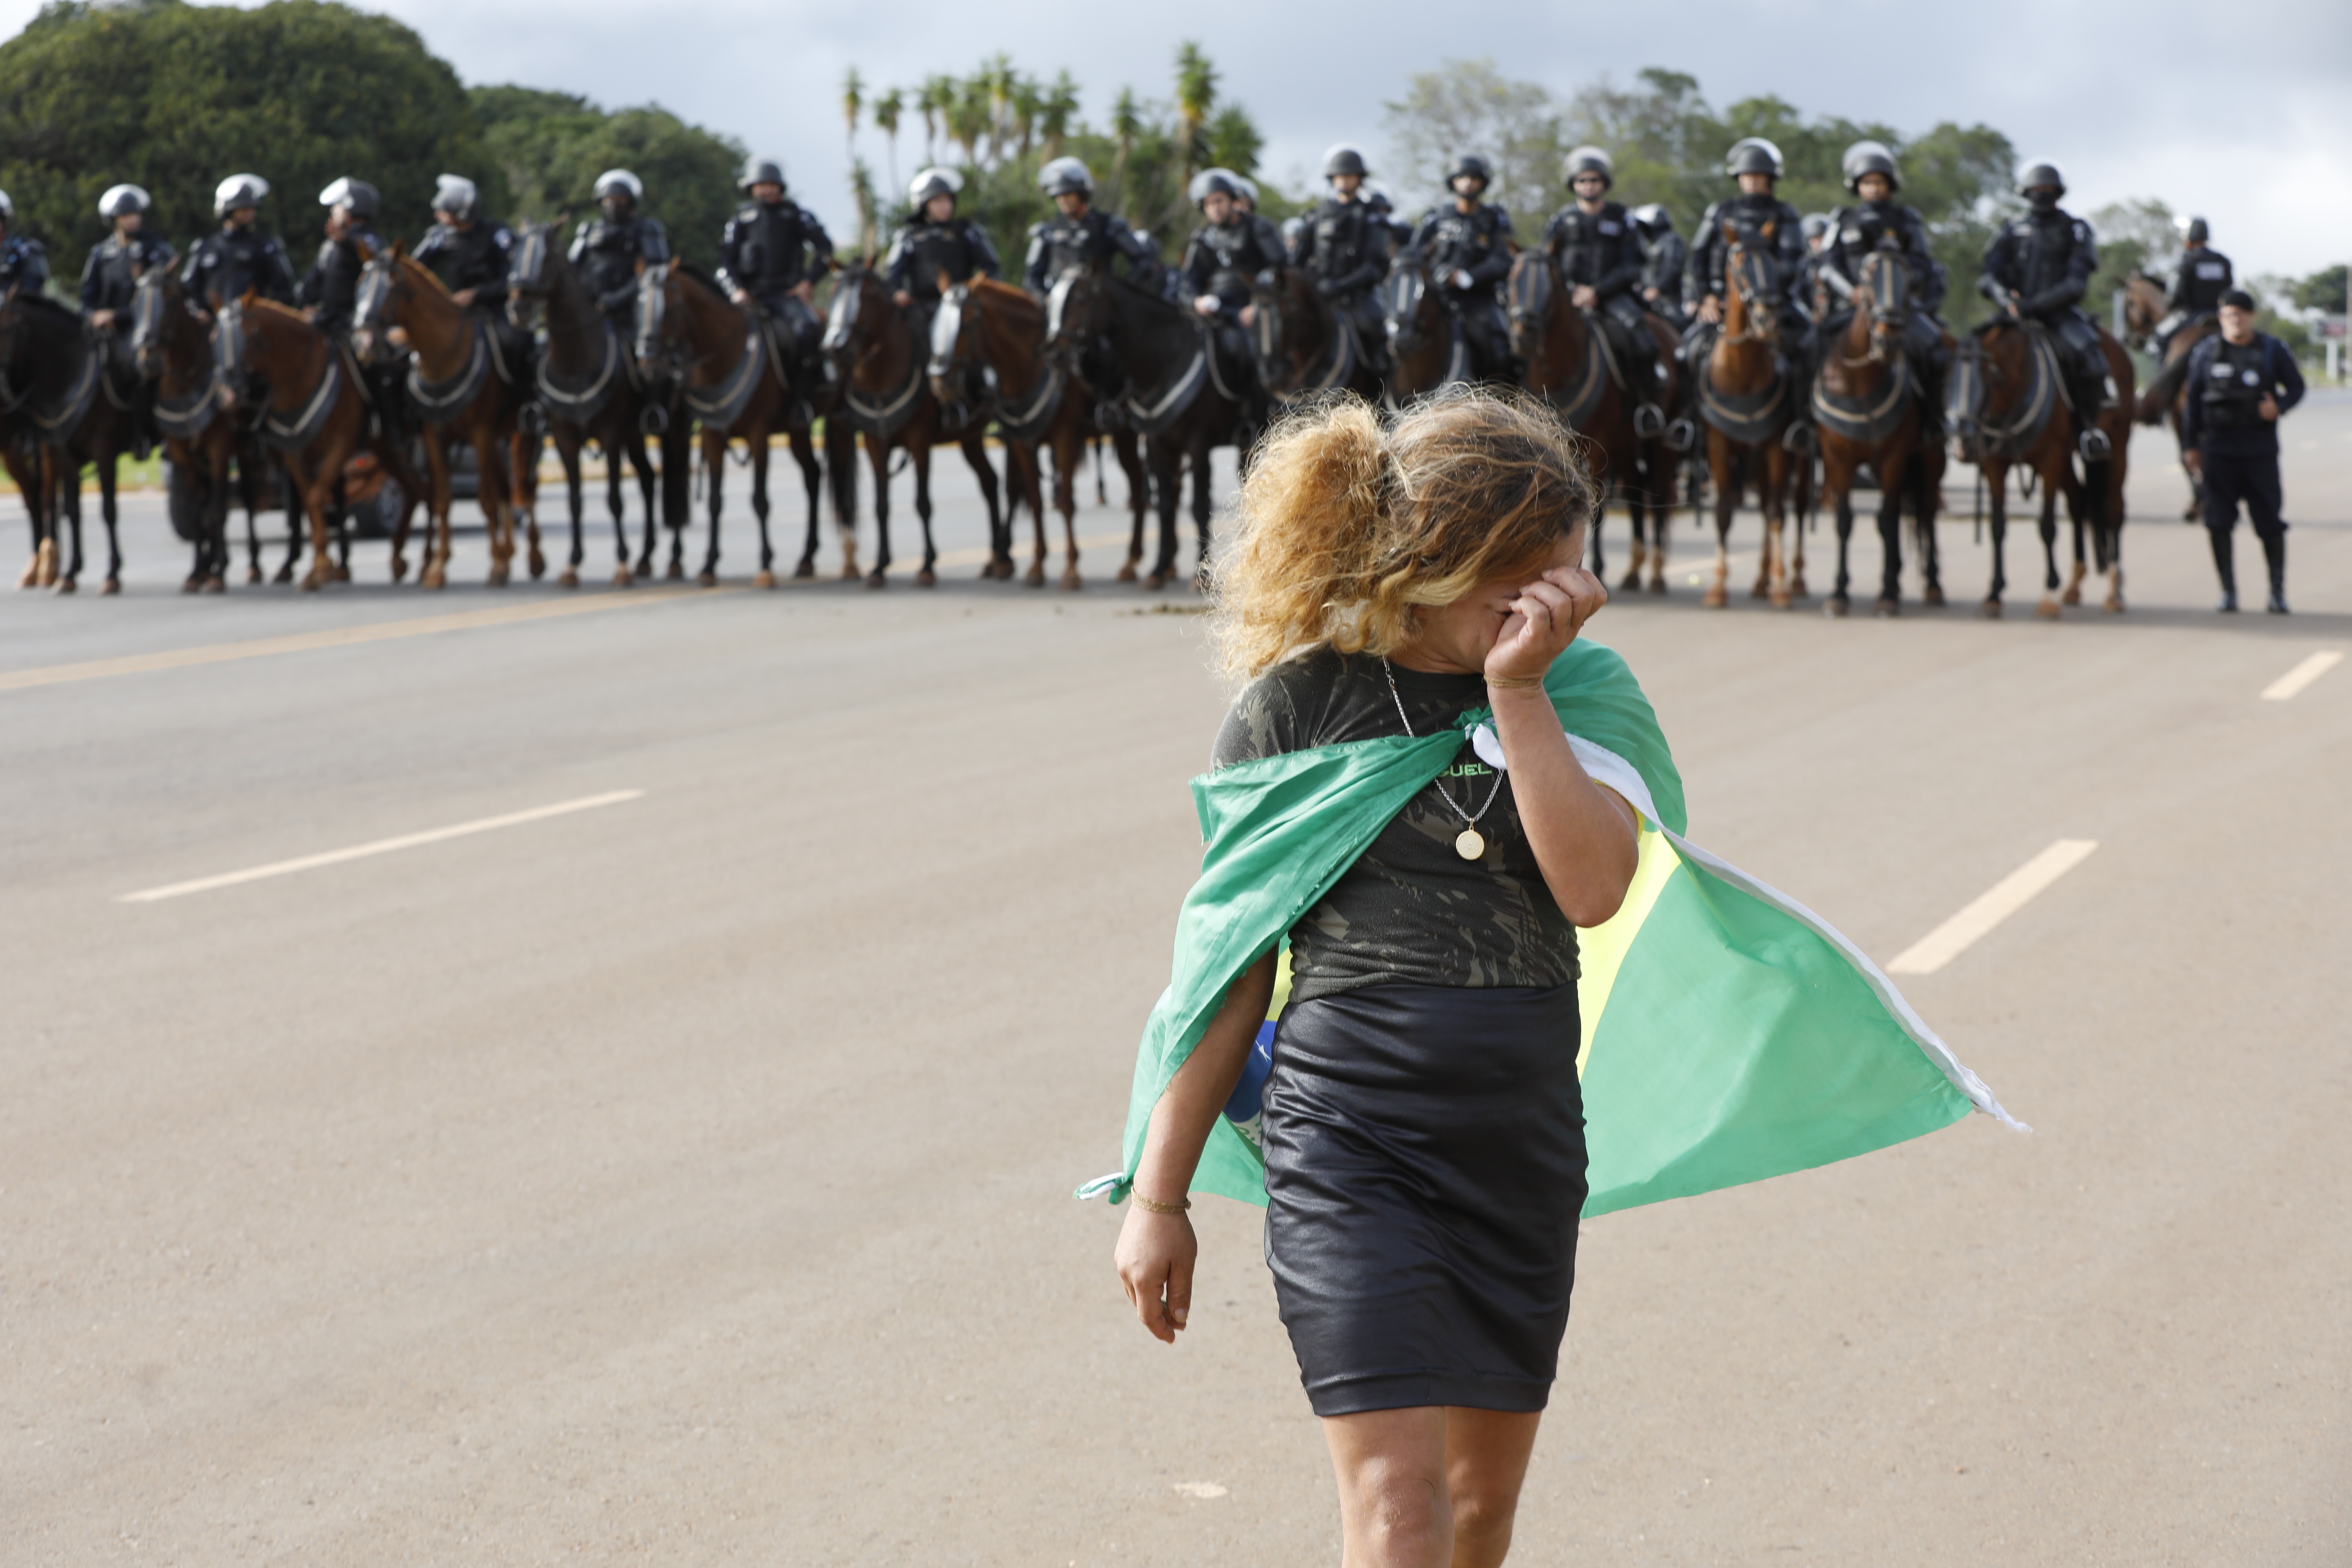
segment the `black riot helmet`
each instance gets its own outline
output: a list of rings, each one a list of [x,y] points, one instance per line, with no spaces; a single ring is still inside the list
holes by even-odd
[[[1360,151],[1351,144],[1340,143],[1332,146],[1327,153],[1322,173],[1327,180],[1341,175],[1369,176],[1369,170]]]
[[[2210,229],[2206,219],[2200,216],[2191,218],[2187,225],[2184,237],[2188,243],[2200,245],[2208,243],[2210,239]]]
[[[1475,178],[1480,182],[1481,193],[1492,184],[1492,170],[1487,161],[1475,154],[1465,153],[1458,156],[1450,167],[1446,176],[1447,189],[1452,189],[1455,181],[1466,176]]]
[[[1663,205],[1653,203],[1633,209],[1629,216],[1634,226],[1645,235],[1652,236],[1673,231],[1674,226],[1672,216]]]
[[[747,158],[738,176],[737,183],[739,190],[747,194],[757,184],[772,184],[782,189],[786,184],[781,163],[773,158],[753,155]]]
[[[1236,175],[1222,167],[1212,167],[1195,175],[1188,190],[1188,197],[1196,207],[1202,205],[1210,195],[1222,194],[1230,198],[1239,199],[1243,193]]]
[[[1725,171],[1727,176],[1735,177],[1745,174],[1764,174],[1778,179],[1783,175],[1785,164],[1780,152],[1773,142],[1762,137],[1746,137],[1734,143],[1726,155]]]
[[[334,182],[320,193],[319,205],[331,208],[341,206],[347,208],[353,218],[363,221],[373,220],[378,214],[380,200],[376,188],[367,182],[345,176]]]
[[[1900,176],[1893,152],[1875,140],[1864,140],[1856,142],[1846,150],[1843,162],[1843,183],[1849,191],[1858,195],[1860,180],[1865,175],[1875,174],[1887,179],[1890,195],[1900,189]]]
[[[101,196],[98,205],[99,215],[110,223],[124,214],[145,214],[152,205],[148,192],[134,184],[121,184],[109,188]]]
[[[1563,182],[1572,188],[1576,180],[1586,173],[1598,174],[1608,186],[1613,187],[1613,162],[1606,152],[1595,146],[1582,145],[1573,149],[1565,156],[1563,167]]]
[[[1050,161],[1040,169],[1038,178],[1041,189],[1049,199],[1067,194],[1076,194],[1092,199],[1093,183],[1089,170],[1078,158],[1064,155]]]
[[[2019,177],[2017,188],[2036,208],[2045,210],[2053,207],[2065,192],[2064,180],[2054,164],[2045,162],[2037,162],[2029,165]]]

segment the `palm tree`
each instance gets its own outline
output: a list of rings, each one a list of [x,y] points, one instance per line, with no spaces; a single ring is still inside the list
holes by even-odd
[[[918,98],[925,126],[927,163],[937,163],[936,139],[940,126],[955,102],[955,87],[951,79],[943,74],[935,74],[926,79]]]
[[[990,129],[991,87],[984,71],[964,81],[957,89],[945,114],[948,133],[963,150],[966,165],[977,168],[980,163],[979,143]]]
[[[1039,127],[1044,142],[1044,156],[1049,160],[1061,155],[1065,140],[1078,106],[1078,90],[1069,70],[1065,69],[1058,74],[1053,85],[1044,96],[1039,113]]]
[[[843,85],[841,103],[846,130],[845,142],[851,156],[855,162],[855,138],[864,106],[864,87],[858,71],[854,66],[848,70]]]
[[[1131,88],[1122,88],[1113,106],[1112,129],[1116,143],[1116,153],[1109,183],[1114,205],[1123,204],[1124,195],[1123,181],[1128,163],[1135,142],[1142,133],[1143,126],[1140,110]]]
[[[1182,175],[1177,195],[1181,205],[1206,153],[1203,129],[1215,102],[1216,71],[1196,41],[1181,44],[1177,55],[1176,88],[1178,154]]]
[[[887,163],[890,187],[894,193],[898,184],[895,153],[895,145],[905,104],[905,96],[901,89],[894,87],[874,101],[872,111],[873,123],[887,135]]]
[[[1013,84],[1010,98],[1018,155],[1025,161],[1034,143],[1038,121],[1045,110],[1045,99],[1035,79],[1020,76]]]

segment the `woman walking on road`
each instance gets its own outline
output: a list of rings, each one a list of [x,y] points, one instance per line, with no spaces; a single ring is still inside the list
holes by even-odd
[[[1501,1563],[1568,1317],[1587,1161],[1578,1071],[1577,927],[1600,924],[1618,910],[1637,868],[1639,814],[1577,761],[1545,679],[1608,595],[1580,562],[1594,495],[1570,434],[1545,411],[1513,396],[1462,390],[1384,423],[1360,402],[1297,416],[1268,437],[1242,493],[1242,533],[1218,576],[1220,647],[1229,672],[1249,679],[1214,743],[1218,770],[1373,739],[1473,728],[1451,767],[1413,792],[1308,907],[1286,911],[1290,984],[1262,1094],[1267,1258],[1311,1405],[1322,1421],[1338,1481],[1349,1568]],[[1119,1275],[1147,1330],[1170,1343],[1186,1324],[1196,1248],[1186,1197],[1213,1125],[1242,1081],[1277,982],[1276,950],[1249,961],[1152,1109],[1117,1256]],[[1369,777],[1390,752],[1359,748]]]

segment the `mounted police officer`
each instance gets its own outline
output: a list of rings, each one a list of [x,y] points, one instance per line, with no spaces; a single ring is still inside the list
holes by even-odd
[[[249,290],[281,303],[293,303],[295,282],[284,247],[275,237],[261,235],[257,226],[259,205],[269,195],[269,184],[257,174],[236,174],[221,181],[215,191],[215,211],[222,227],[196,242],[182,268],[181,281],[191,309],[200,316],[208,316],[211,309],[243,297]]]
[[[1607,195],[1613,185],[1613,162],[1603,150],[1590,145],[1573,148],[1564,159],[1564,178],[1575,199],[1554,215],[1544,231],[1543,245],[1558,263],[1575,307],[1597,320],[1620,359],[1635,407],[1638,431],[1645,439],[1664,425],[1657,392],[1662,379],[1639,289],[1645,258],[1625,207]]]
[[[2157,353],[2160,359],[2173,336],[2187,326],[2216,318],[2221,298],[2234,287],[2234,271],[2230,258],[2210,246],[2210,227],[2204,217],[2191,217],[2185,230],[2183,255],[2168,298],[2168,316],[2157,329]]]
[[[312,266],[300,285],[298,299],[314,325],[337,334],[348,331],[353,320],[359,282],[367,258],[386,248],[373,224],[380,207],[380,195],[370,183],[346,177],[336,180],[320,193],[318,202],[328,210],[325,235]]]
[[[1055,215],[1031,226],[1023,282],[1031,293],[1043,300],[1065,274],[1092,266],[1108,270],[1115,258],[1126,258],[1129,281],[1157,291],[1162,268],[1152,247],[1124,222],[1092,208],[1093,182],[1086,164],[1073,156],[1052,159],[1038,173],[1040,188],[1055,207]]]
[[[1361,194],[1369,173],[1360,150],[1343,142],[1328,151],[1323,170],[1331,194],[1302,218],[1290,251],[1290,261],[1309,277],[1318,290],[1351,326],[1370,365],[1384,378],[1388,368],[1384,326],[1375,290],[1388,270],[1390,228],[1370,207]]]
[[[36,295],[45,287],[49,275],[44,249],[38,242],[15,234],[16,216],[12,199],[0,191],[0,290],[12,289]]]
[[[961,283],[977,275],[997,279],[1002,267],[994,246],[980,225],[957,214],[957,200],[963,180],[952,170],[935,167],[918,172],[908,187],[908,214],[884,262],[885,281],[892,291],[894,302],[915,312],[918,330],[926,333],[946,284]]]
[[[783,171],[777,159],[749,157],[738,177],[738,188],[748,199],[727,223],[720,238],[719,279],[737,305],[757,305],[788,335],[796,359],[795,385],[803,395],[825,374],[816,355],[823,327],[813,302],[814,285],[833,265],[834,245],[816,215],[788,198]]]
[[[1396,218],[1393,201],[1384,185],[1375,180],[1368,180],[1363,187],[1362,200],[1386,233],[1388,257],[1392,260],[1397,253],[1410,245],[1413,237],[1413,226]]]
[[[1817,259],[1816,274],[1826,297],[1827,310],[1814,335],[1816,370],[1853,315],[1853,299],[1866,256],[1883,249],[1895,254],[1906,275],[1909,312],[1903,328],[1903,347],[1920,383],[1920,411],[1929,439],[1943,439],[1944,334],[1937,313],[1943,302],[1944,275],[1929,249],[1926,225],[1916,210],[1894,200],[1902,182],[1893,152],[1878,142],[1865,139],[1849,147],[1843,160],[1843,183],[1858,201],[1833,213]]]
[[[487,312],[501,312],[506,300],[513,237],[507,226],[480,218],[478,191],[472,180],[446,173],[438,176],[432,206],[436,226],[417,243],[413,254],[443,281],[459,305]]]
[[[1255,229],[1259,245],[1265,254],[1279,258],[1287,257],[1288,246],[1278,227],[1257,212],[1259,189],[1251,178],[1228,170],[1237,190],[1236,204],[1245,221]]]
[[[177,254],[166,241],[142,228],[152,201],[138,185],[124,184],[109,188],[98,203],[99,215],[109,222],[112,233],[89,254],[80,282],[80,304],[91,328],[101,332],[110,331],[116,314],[131,307],[140,276],[151,268],[172,265]]]
[[[2233,534],[2242,499],[2263,548],[2269,574],[2268,610],[2284,615],[2288,609],[2284,592],[2285,558],[2277,420],[2301,400],[2305,388],[2292,354],[2279,341],[2255,329],[2255,302],[2250,293],[2232,288],[2217,300],[2220,333],[2197,343],[2188,355],[2189,395],[2181,427],[2183,456],[2202,481],[2206,526],[2222,592],[2219,611],[2236,611]]]
[[[1674,227],[1672,216],[1662,204],[1649,204],[1632,210],[1628,215],[1643,247],[1643,262],[1639,291],[1649,309],[1680,330],[1687,323],[1682,290],[1689,247]]]
[[[2091,226],[2065,213],[2057,204],[2066,189],[2059,171],[2050,163],[2035,163],[2019,178],[2019,192],[2029,201],[2029,212],[2003,226],[1984,254],[1979,291],[2014,316],[2041,322],[2060,341],[2062,366],[2086,455],[2101,455],[2106,439],[2092,424],[2114,395],[2097,327],[2079,307],[2098,261]]]
[[[1800,296],[1809,316],[1817,322],[1826,308],[1821,278],[1822,255],[1825,242],[1832,228],[1833,217],[1830,213],[1816,212],[1803,215],[1800,225],[1805,249],[1804,276]]]
[[[1517,379],[1507,323],[1496,289],[1509,271],[1513,238],[1510,219],[1503,206],[1481,199],[1493,180],[1491,167],[1482,157],[1466,153],[1454,160],[1446,181],[1454,198],[1450,206],[1433,209],[1423,219],[1412,239],[1412,247],[1424,257],[1471,349],[1475,374],[1482,379]]]
[[[1737,141],[1726,154],[1725,174],[1738,181],[1739,194],[1714,202],[1704,215],[1690,250],[1685,287],[1685,299],[1696,300],[1693,326],[1685,337],[1684,355],[1690,367],[1694,400],[1716,328],[1721,323],[1727,286],[1726,274],[1730,246],[1727,229],[1748,249],[1768,256],[1774,264],[1779,298],[1749,306],[1778,310],[1783,350],[1793,364],[1801,358],[1802,338],[1811,322],[1801,299],[1807,284],[1807,254],[1800,212],[1774,193],[1786,166],[1777,145],[1759,136]],[[1790,423],[1809,430],[1811,419],[1810,397],[1795,398]]]
[[[613,168],[599,174],[592,190],[600,208],[597,215],[581,222],[568,253],[568,259],[582,274],[591,294],[627,342],[633,342],[639,266],[665,263],[671,258],[666,232],[659,220],[640,215],[645,192],[641,180],[627,169]]]
[[[1266,423],[1265,399],[1256,384],[1254,359],[1243,334],[1253,279],[1259,272],[1281,264],[1284,258],[1277,238],[1267,244],[1272,228],[1242,209],[1240,177],[1228,170],[1213,167],[1196,175],[1188,192],[1205,220],[1189,238],[1179,270],[1181,297],[1195,313],[1208,321],[1223,345],[1223,363],[1244,380],[1244,419],[1256,429]]]

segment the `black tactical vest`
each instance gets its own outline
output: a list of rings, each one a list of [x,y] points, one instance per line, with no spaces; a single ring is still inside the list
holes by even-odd
[[[2242,346],[2220,340],[2199,392],[2204,421],[2215,430],[2253,429],[2263,423],[2256,406],[2268,390],[2267,346],[2260,336]]]

